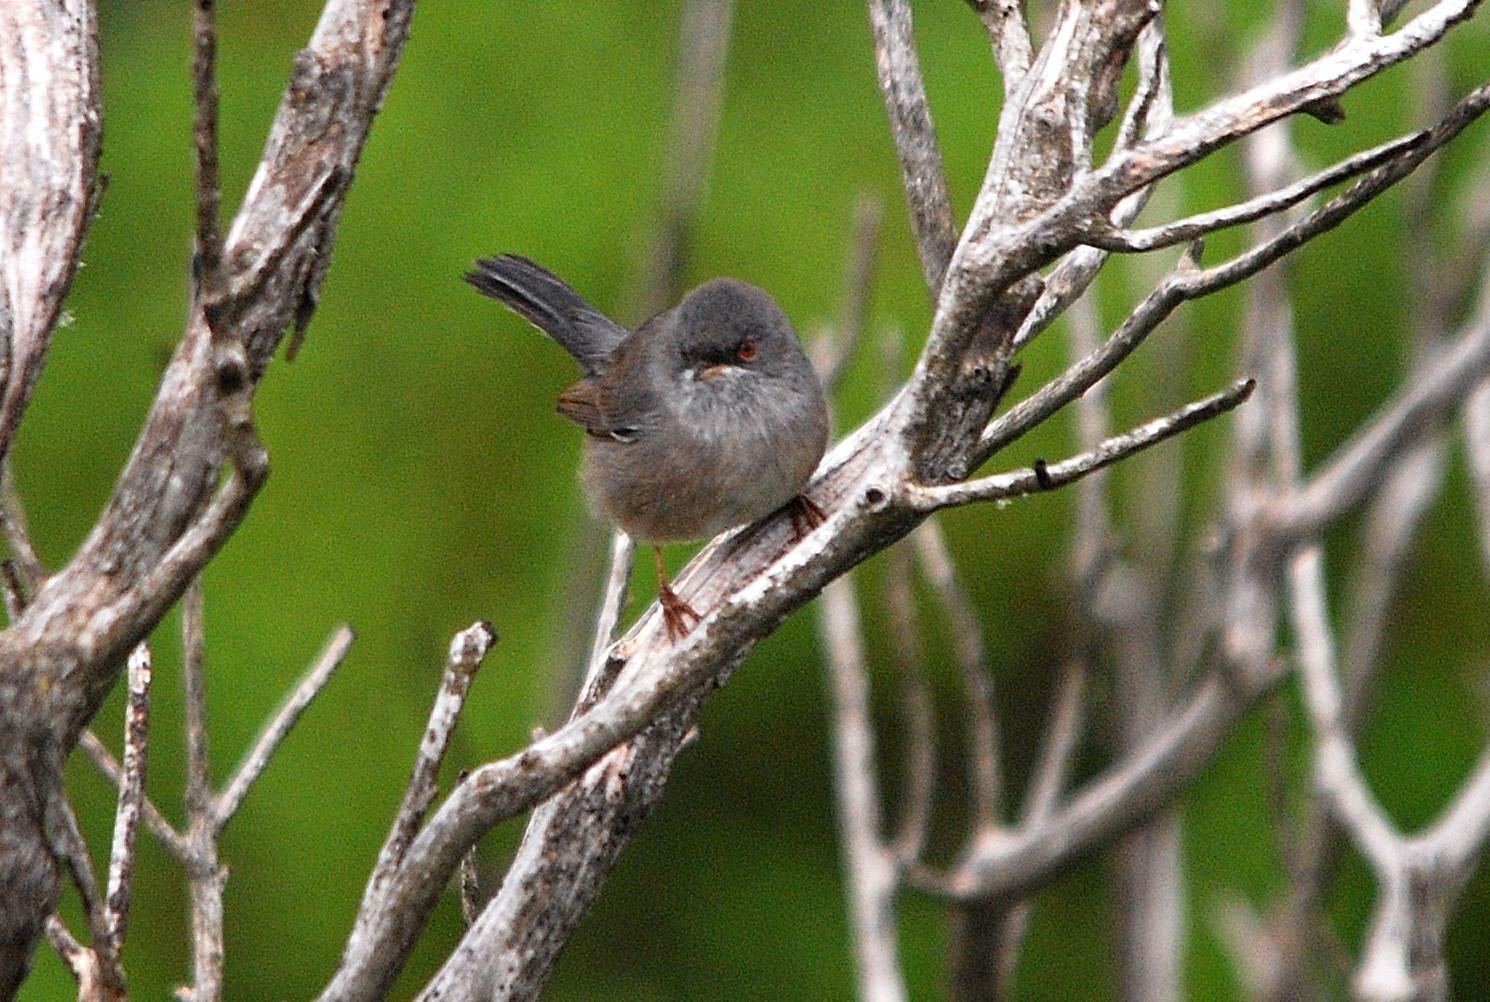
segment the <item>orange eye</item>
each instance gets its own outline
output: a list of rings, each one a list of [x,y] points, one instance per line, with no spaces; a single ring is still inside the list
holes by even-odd
[[[758,342],[753,338],[745,338],[737,345],[736,352],[736,357],[738,361],[747,363],[754,359],[758,353]]]

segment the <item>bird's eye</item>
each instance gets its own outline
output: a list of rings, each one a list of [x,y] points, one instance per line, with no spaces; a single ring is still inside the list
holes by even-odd
[[[747,337],[738,343],[735,354],[738,361],[747,363],[753,360],[758,354],[758,344],[756,339]]]

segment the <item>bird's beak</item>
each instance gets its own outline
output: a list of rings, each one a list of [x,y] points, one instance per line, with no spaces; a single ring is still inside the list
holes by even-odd
[[[696,371],[696,379],[703,381],[709,381],[724,375],[734,367],[727,364],[717,364],[702,368]]]

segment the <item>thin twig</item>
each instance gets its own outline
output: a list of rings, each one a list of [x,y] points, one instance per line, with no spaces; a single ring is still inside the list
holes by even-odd
[[[146,827],[159,842],[181,863],[188,864],[192,858],[192,852],[186,841],[185,836],[178,832],[148,796],[144,795],[141,800],[141,817]],[[119,791],[123,790],[125,784],[123,768],[93,731],[85,731],[80,740],[80,746],[102,775]]]
[[[34,593],[46,579],[46,570],[38,555],[30,536],[26,515],[7,455],[0,463],[0,528],[3,532],[12,557],[21,573],[23,582],[29,593]]]
[[[992,422],[982,436],[977,454],[979,459],[996,453],[1096,383],[1132,352],[1181,302],[1208,294],[1243,281],[1307,241],[1335,227],[1371,201],[1377,195],[1412,172],[1428,156],[1490,108],[1490,83],[1471,93],[1429,133],[1426,140],[1366,175],[1328,203],[1227,262],[1203,269],[1198,266],[1196,247],[1132,312],[1116,332],[1093,353]]]
[[[1165,21],[1161,15],[1156,17],[1140,32],[1137,57],[1139,77],[1138,86],[1119,128],[1118,148],[1129,146],[1141,135],[1152,138],[1162,135],[1173,121],[1174,113]],[[1022,349],[1082,295],[1108,258],[1108,252],[1087,244],[1071,249],[1048,274],[1039,298],[1016,332],[1012,344],[1015,351]],[[1113,226],[1123,227],[1131,224],[1148,202],[1154,186],[1148,186],[1123,198],[1107,217]]]
[[[926,846],[935,794],[937,760],[935,715],[926,672],[925,650],[913,592],[913,560],[908,541],[891,547],[887,553],[889,568],[884,584],[885,613],[891,626],[890,635],[902,696],[898,702],[903,718],[904,788],[899,799],[902,803],[892,847],[903,864],[918,859]],[[890,397],[903,378],[903,336],[897,327],[886,327],[880,339],[881,392]]]
[[[818,619],[822,641],[827,653],[837,803],[860,997],[871,1002],[896,1002],[908,997],[898,957],[895,906],[898,868],[893,854],[883,842],[883,816],[879,797],[874,738],[860,614],[852,574],[844,574],[825,587]]]
[[[1429,136],[1428,131],[1418,131],[1351,156],[1332,166],[1288,185],[1236,204],[1162,225],[1141,229],[1122,229],[1103,223],[1095,224],[1084,239],[1086,243],[1108,251],[1143,252],[1187,242],[1224,228],[1250,222],[1295,206],[1324,188],[1367,172],[1422,144]]]
[[[969,722],[967,745],[968,772],[972,793],[974,823],[982,829],[995,830],[1001,822],[1002,774],[999,762],[1000,731],[993,685],[980,618],[960,580],[939,523],[929,518],[911,536],[919,566],[930,584],[950,627],[955,659],[962,675]]]
[[[185,800],[189,826],[211,810],[211,787],[209,771],[205,681],[205,637],[203,588],[199,577],[193,579],[182,599],[182,633],[186,759]]]
[[[901,167],[901,175],[926,284],[935,300],[957,239],[943,165],[916,52],[909,0],[868,0],[879,83]]]
[[[592,701],[604,695],[614,678],[606,678],[610,659],[610,650],[615,640],[617,629],[628,598],[629,583],[635,557],[635,541],[619,529],[614,529],[611,540],[609,569],[594,632],[585,679],[581,691],[586,700]]]
[[[978,15],[989,36],[997,64],[1004,79],[1005,91],[1014,89],[1028,70],[1034,57],[1028,26],[1026,22],[1022,0],[968,0],[969,4]]]
[[[227,872],[218,861],[216,841],[217,830],[211,786],[206,712],[204,592],[199,575],[191,580],[183,597],[181,618],[185,704],[186,770],[185,787],[186,838],[191,848],[192,863],[187,869],[192,933],[193,975],[191,987],[193,1002],[218,1002],[222,993],[224,954],[224,920],[223,895]]]
[[[1033,467],[946,486],[908,485],[903,488],[906,503],[919,510],[928,512],[951,506],[981,501],[998,501],[1058,488],[1230,410],[1247,400],[1255,384],[1250,379],[1237,382],[1227,389],[1105,441],[1098,448],[1054,464],[1038,463]]]
[[[925,659],[912,589],[912,564],[907,545],[897,545],[888,551],[889,566],[884,583],[885,606],[901,689],[901,697],[897,702],[903,719],[904,777],[900,811],[893,843],[897,857],[904,861],[916,860],[925,849],[935,793],[936,767],[936,742],[933,706],[925,672]]]
[[[45,934],[48,941],[78,983],[78,1002],[105,1002],[99,977],[97,957],[94,951],[83,945],[72,934],[58,915],[53,914],[46,919]]]
[[[1463,432],[1475,495],[1482,562],[1486,574],[1490,576],[1490,379],[1479,384],[1471,394],[1465,409]]]
[[[436,796],[438,771],[475,674],[490,649],[497,641],[497,633],[489,622],[479,621],[453,636],[440,689],[431,710],[423,739],[408,782],[405,795],[381,850],[364,897],[363,910],[369,908],[395,873],[429,806]]]
[[[690,254],[691,234],[707,185],[718,133],[733,15],[733,0],[689,0],[683,7],[677,43],[677,64],[669,135],[662,166],[662,197],[642,288],[639,318],[646,318],[675,302],[682,293],[682,279]]]
[[[1342,513],[1348,511],[1380,486],[1383,472],[1409,448],[1445,422],[1449,410],[1464,399],[1470,390],[1490,373],[1490,295],[1486,295],[1485,308],[1458,341],[1419,367],[1404,383],[1404,389],[1330,456],[1301,488],[1279,502],[1273,515],[1274,530],[1284,539],[1312,539]]]
[[[195,0],[193,22],[193,72],[195,114],[193,134],[196,158],[196,251],[201,283],[208,302],[222,295],[221,254],[222,250],[219,232],[219,217],[221,197],[218,161],[218,114],[219,96],[215,70],[217,38],[215,19],[215,0]]]
[[[879,234],[883,213],[880,199],[864,193],[855,204],[854,231],[847,262],[838,320],[830,330],[816,338],[811,347],[811,360],[819,379],[829,394],[834,391],[855,354],[866,325],[879,243]]]
[[[1021,828],[1032,829],[1048,820],[1066,786],[1081,741],[1086,680],[1086,669],[1080,661],[1072,660],[1062,663],[1056,683],[1049,720],[1043,733],[1031,775],[1019,823]],[[1034,903],[1025,899],[1008,910],[1001,925],[1001,933],[993,963],[997,984],[1007,993],[1012,985]]]
[[[125,976],[111,936],[104,901],[99,889],[88,849],[67,796],[61,788],[59,771],[56,786],[45,807],[45,825],[56,859],[65,865],[79,894],[88,924],[91,943],[90,952],[96,962],[95,970],[103,990],[102,997],[122,997],[125,989]]]
[[[1351,37],[1380,35],[1382,28],[1382,15],[1378,0],[1348,0],[1347,9],[1347,27]]]
[[[1064,800],[1043,822],[976,841],[950,873],[940,874],[920,866],[907,874],[917,888],[949,901],[1016,901],[1055,878],[1076,856],[1105,845],[1159,812],[1201,770],[1242,713],[1282,679],[1279,671],[1264,674],[1235,672],[1229,677],[1216,672],[1203,681],[1139,750],[1135,751]]]
[[[142,642],[130,656],[127,672],[127,693],[122,771],[115,818],[106,893],[106,922],[112,952],[117,956],[123,951],[130,907],[135,860],[136,835],[143,807],[147,767],[150,689],[152,678],[152,657],[148,644]]]
[[[134,588],[116,596],[106,608],[108,614],[95,617],[83,631],[79,642],[102,647],[122,624],[140,619],[155,621],[169,608],[171,596],[183,593],[197,572],[222,546],[245,517],[249,506],[267,476],[267,456],[260,454],[255,465],[236,465],[221,489],[200,514],[161,556],[152,569]]]
[[[300,716],[325,686],[345,658],[356,635],[350,627],[343,625],[330,636],[321,653],[267,723],[223,789],[214,800],[212,811],[216,828],[220,831],[237,812],[252,785],[262,773]]]

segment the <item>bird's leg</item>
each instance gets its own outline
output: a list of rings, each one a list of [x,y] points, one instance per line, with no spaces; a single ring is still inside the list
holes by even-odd
[[[785,506],[793,527],[793,543],[799,542],[814,529],[826,522],[826,515],[820,507],[804,494],[798,493]]]
[[[670,642],[676,642],[685,636],[701,620],[699,614],[673,591],[668,580],[661,547],[653,545],[654,562],[658,583],[658,598],[662,611],[666,631]]]

